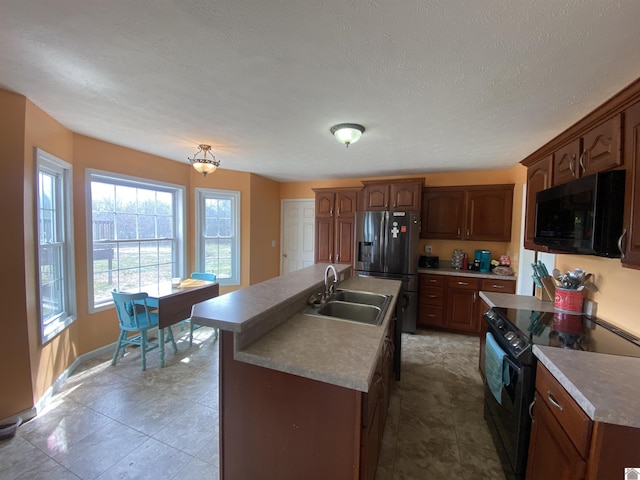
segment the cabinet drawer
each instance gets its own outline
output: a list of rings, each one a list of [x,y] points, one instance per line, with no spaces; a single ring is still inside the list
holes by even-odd
[[[444,304],[444,287],[428,287],[430,286],[422,287],[421,285],[419,299],[419,303],[424,305],[441,306]]]
[[[422,305],[418,305],[418,317],[417,321],[418,325],[423,326],[443,326],[445,318],[444,317],[444,308],[440,306]]]
[[[589,418],[570,395],[545,367],[539,364],[537,369],[536,388],[542,400],[546,405],[560,424],[571,440],[582,457],[587,458],[592,426],[592,422]]]
[[[515,293],[515,286],[516,282],[512,280],[496,279],[481,279],[481,285],[480,290],[490,292]]]
[[[481,279],[469,277],[455,276],[449,276],[448,279],[448,287],[453,288],[466,289],[475,290],[479,290],[480,280]]]
[[[438,275],[420,274],[419,283],[420,281],[420,287],[427,286],[432,286],[444,287],[446,283],[445,280],[447,277],[442,275]]]

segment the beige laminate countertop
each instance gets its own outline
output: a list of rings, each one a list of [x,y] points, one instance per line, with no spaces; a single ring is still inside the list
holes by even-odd
[[[464,270],[447,267],[440,267],[438,268],[418,268],[418,273],[425,274],[443,275],[452,276],[459,276],[474,277],[488,279],[496,279],[516,281],[516,276],[498,275],[491,272],[482,272],[471,270]]]
[[[543,301],[531,296],[481,291],[479,294],[482,299],[491,307],[496,307],[520,309],[548,312],[554,312],[554,303],[550,301]]]
[[[367,392],[375,371],[376,361],[383,345],[385,331],[395,311],[395,305],[401,286],[401,281],[369,277],[349,277],[339,284],[340,288],[386,294],[393,296],[381,325],[374,326],[301,314],[306,309],[306,299],[310,290],[314,291],[323,285],[323,275],[327,264],[318,264],[235,292],[195,305],[193,309],[195,322],[234,331],[234,356],[236,360],[360,391]],[[347,267],[339,271],[348,272]],[[298,301],[290,302],[297,297]]]
[[[595,421],[631,427],[640,428],[640,414],[638,410],[638,398],[640,398],[640,358],[602,354],[534,345],[533,352],[539,360],[553,375],[570,394],[590,418]]]

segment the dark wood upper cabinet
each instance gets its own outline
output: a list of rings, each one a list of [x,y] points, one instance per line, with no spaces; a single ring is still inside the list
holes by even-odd
[[[510,241],[513,203],[513,184],[503,185],[463,186],[455,187],[425,187],[423,194],[421,238],[436,239],[457,239],[487,241]]]
[[[438,188],[425,188],[423,194],[422,213],[421,211],[422,221],[421,238],[438,239],[458,239],[462,238],[462,230],[465,220],[465,191],[461,189]]]
[[[549,155],[536,163],[527,169],[527,188],[526,195],[524,247],[531,250],[539,250],[546,251],[547,247],[537,245],[534,243],[535,229],[536,199],[536,193],[550,187],[552,178],[553,155]]]
[[[621,245],[623,252],[622,265],[640,268],[640,194],[638,190],[640,186],[640,101],[625,111],[625,129],[624,133],[625,143],[624,150],[626,169],[625,202],[624,225],[623,236],[621,240]]]
[[[579,168],[578,159],[580,158],[581,150],[581,144],[580,139],[576,139],[567,145],[557,150],[553,155],[553,185],[565,183],[579,177]]]
[[[352,263],[353,258],[355,227],[355,213],[357,208],[358,188],[341,188],[331,189],[319,188],[314,190],[316,197],[315,244],[315,263]]]
[[[622,115],[618,114],[590,130],[554,152],[553,175],[553,185],[558,185],[580,177],[622,166],[623,157],[621,151]]]
[[[370,211],[403,210],[419,211],[421,206],[421,195],[424,179],[403,179],[394,181],[363,181],[364,187],[362,193],[362,206],[361,210]]]
[[[491,241],[502,241],[507,242],[511,240],[511,229],[513,202],[513,191],[514,185],[467,190],[467,222],[465,236],[466,240]]]

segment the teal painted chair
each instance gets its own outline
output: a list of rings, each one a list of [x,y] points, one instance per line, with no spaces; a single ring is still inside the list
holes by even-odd
[[[210,281],[214,283],[216,279],[216,275],[212,273],[194,272],[189,276],[193,279]],[[191,318],[189,321],[190,325],[190,332],[189,343],[192,347],[193,335],[193,331],[203,326],[195,324]],[[216,327],[214,330],[216,340],[218,336],[218,330]]]
[[[171,342],[174,352],[177,353],[177,348],[171,328],[158,329],[158,342],[149,342],[147,330],[158,327],[158,312],[151,312],[152,308],[147,303],[148,294],[144,292],[130,294],[113,291],[112,295],[120,325],[120,333],[112,362],[115,366],[119,355],[124,356],[127,345],[139,345],[141,350],[142,370],[146,370],[146,353],[161,346],[164,350],[164,343]],[[164,367],[164,351],[162,350],[160,355],[161,367]],[[167,339],[164,338],[165,329],[167,333]]]

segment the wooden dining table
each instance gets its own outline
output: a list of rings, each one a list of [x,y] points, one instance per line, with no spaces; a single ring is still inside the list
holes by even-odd
[[[164,328],[168,327],[191,317],[191,312],[193,305],[218,296],[219,292],[219,284],[215,282],[187,278],[183,280],[177,285],[167,282],[154,285],[144,286],[139,290],[148,293],[147,305],[152,308],[157,309],[158,317],[158,339],[160,347],[160,357],[161,365],[164,365]]]

